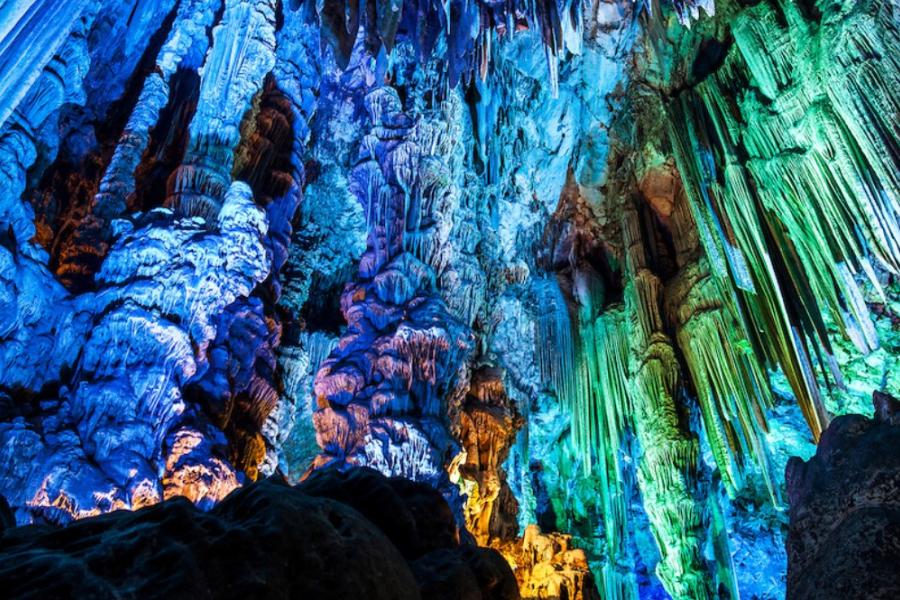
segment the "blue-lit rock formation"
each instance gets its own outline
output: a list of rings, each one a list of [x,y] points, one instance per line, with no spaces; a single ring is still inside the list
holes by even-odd
[[[464,544],[493,547],[508,560],[523,598],[784,598],[787,587],[787,461],[814,455],[821,432],[840,414],[870,411],[873,390],[900,394],[900,10],[892,0],[675,0],[423,1],[259,0],[26,0],[0,5],[0,489],[17,523],[63,523],[120,509],[141,509],[183,495],[211,516],[235,498],[274,494],[268,484],[235,491],[269,475],[334,493],[386,528],[356,497],[396,507],[400,529],[430,510],[420,496],[404,510],[395,498],[424,483]],[[391,540],[412,563],[401,568],[414,597],[508,594],[481,586],[496,554],[431,547],[428,559],[406,555],[410,540]],[[363,466],[395,478],[391,494]]]
[[[4,448],[13,467],[4,485],[14,506],[67,513],[74,517],[121,507],[139,507],[162,499],[161,482],[174,493],[189,485],[198,501],[219,499],[238,484],[232,467],[210,456],[208,445],[222,442],[217,431],[195,408],[185,404],[181,388],[207,364],[206,349],[214,339],[217,317],[237,296],[245,296],[268,274],[263,243],[267,225],[264,213],[253,204],[250,187],[237,181],[230,187],[212,232],[194,219],[172,220],[168,210],[153,211],[135,222],[121,223],[122,230],[96,277],[98,291],[74,297],[60,296],[49,310],[67,323],[59,329],[82,344],[76,354],[59,360],[57,377],[72,373],[59,388],[59,397],[40,399],[41,433],[29,427],[27,415],[17,417],[3,428]],[[35,387],[35,383],[15,376],[38,365],[23,365],[16,370],[7,370],[5,384]],[[29,455],[32,460],[20,463],[16,455]],[[218,250],[225,245],[231,250],[227,258]],[[56,344],[72,343],[71,339],[56,340]]]
[[[426,119],[415,119],[404,113],[397,92],[385,86],[372,91],[364,98],[372,130],[364,139],[359,162],[351,174],[350,189],[362,204],[369,230],[367,250],[360,259],[360,282],[347,285],[341,297],[341,310],[349,326],[316,377],[314,391],[319,403],[325,403],[315,415],[319,444],[325,452],[314,464],[328,464],[332,458],[352,464],[371,466],[390,474],[438,484],[446,479],[445,462],[453,444],[446,427],[446,400],[473,345],[467,327],[451,314],[438,293],[435,273],[444,261],[442,250],[450,226],[442,221],[452,214],[454,190],[450,188],[447,157],[452,155],[453,140]]]

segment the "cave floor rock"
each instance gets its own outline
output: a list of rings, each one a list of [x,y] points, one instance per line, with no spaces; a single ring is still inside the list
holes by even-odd
[[[406,600],[420,599],[519,599],[515,578],[506,562],[494,550],[459,545],[452,527],[452,515],[441,498],[425,485],[391,480],[367,468],[350,473],[318,472],[312,482],[291,487],[273,478],[238,489],[207,513],[180,497],[135,512],[119,511],[81,520],[64,527],[37,525],[6,529],[0,537],[0,596],[25,599],[84,598],[270,598]],[[420,509],[426,503],[435,509],[425,512]]]
[[[823,435],[814,457],[807,461],[792,459],[787,466],[787,481],[790,504],[790,528],[787,542],[788,558],[788,582],[787,599],[792,600],[884,600],[900,598],[900,452],[900,401],[877,391],[874,396],[875,418],[870,419],[860,415],[841,416],[833,421]]]

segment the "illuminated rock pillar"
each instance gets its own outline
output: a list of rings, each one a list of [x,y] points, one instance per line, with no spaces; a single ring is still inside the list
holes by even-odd
[[[676,402],[679,391],[679,367],[671,342],[665,333],[660,311],[662,285],[659,278],[648,269],[635,208],[627,207],[622,220],[626,268],[631,278],[625,289],[626,310],[631,320],[630,386],[634,413],[633,420],[642,453],[638,468],[638,481],[644,504],[661,557],[656,573],[675,600],[700,600],[713,597],[710,590],[711,579],[703,560],[702,547],[706,538],[707,517],[704,504],[697,501],[698,440],[688,434]]]
[[[517,503],[509,488],[502,466],[523,422],[513,401],[507,396],[502,380],[502,372],[495,368],[482,368],[472,374],[468,393],[460,412],[459,436],[463,451],[457,458],[458,464],[454,465],[463,481],[467,496],[464,511],[467,528],[479,545],[488,546],[492,541],[501,542],[512,540],[518,536]]]
[[[67,293],[46,267],[48,255],[31,241],[35,233],[34,214],[30,205],[22,200],[28,170],[37,158],[36,139],[41,128],[55,129],[57,111],[64,102],[80,102],[83,97],[82,83],[89,61],[85,37],[89,23],[88,17],[80,21],[57,55],[52,58],[0,131],[0,231],[4,232],[0,250],[0,358],[4,367],[0,370],[0,387],[36,391],[57,379],[64,368],[71,366],[77,355],[77,340],[87,326],[86,317],[71,303]],[[75,329],[71,338],[60,332],[70,328]]]
[[[8,91],[18,96],[15,104],[0,104],[1,110],[10,112],[0,123],[0,165],[4,166],[0,172],[0,225],[15,238],[11,241],[25,250],[35,233],[33,209],[20,199],[26,187],[27,171],[37,158],[36,140],[42,127],[51,122],[64,103],[80,103],[84,102],[83,80],[89,66],[86,36],[94,15],[89,12],[83,15],[76,12],[58,23],[66,25],[62,30],[49,27],[37,28],[42,33],[51,32],[59,38],[46,46],[59,49],[58,53],[47,56],[34,73],[22,71],[26,62],[41,56],[45,48],[31,47],[44,38],[33,39],[33,29],[26,29],[20,34],[23,39],[3,40],[3,44],[21,43],[8,49],[0,47],[0,59],[7,60],[6,52],[21,53],[28,58],[4,76],[2,85],[15,82],[17,74],[21,76],[20,86]],[[74,10],[80,3],[72,3],[65,5]],[[25,27],[21,22],[16,27]],[[35,5],[46,4],[38,1]]]
[[[448,431],[447,402],[473,344],[470,329],[450,312],[438,291],[435,270],[441,255],[441,228],[432,228],[441,213],[452,214],[454,205],[445,163],[457,141],[426,117],[405,111],[396,89],[384,87],[371,91],[365,99],[371,128],[362,145],[360,158],[351,175],[351,187],[366,214],[369,233],[367,250],[361,259],[358,280],[346,286],[340,305],[349,328],[317,374],[314,387],[319,408],[314,416],[318,443],[323,450],[314,463],[315,469],[329,464],[370,466],[388,475],[398,475],[450,489],[445,467],[456,446]]]
[[[87,70],[86,30],[92,16],[87,13],[17,107],[0,138],[0,149],[10,167],[1,203],[11,242],[2,249],[2,280],[16,325],[0,347],[6,358],[0,382],[4,389],[53,390],[42,406],[44,420],[38,427],[25,419],[0,427],[4,450],[22,455],[0,472],[0,491],[26,520],[37,514],[58,521],[121,508],[135,508],[178,493],[204,504],[221,498],[238,484],[236,471],[213,451],[221,434],[181,395],[184,384],[207,367],[204,354],[216,332],[215,318],[228,304],[250,292],[269,272],[263,240],[267,231],[266,215],[255,205],[249,187],[229,180],[221,213],[203,227],[156,212],[114,226],[115,241],[95,280],[99,291],[70,297],[45,267],[46,255],[28,242],[34,234],[33,214],[20,199],[26,170],[35,159],[35,137],[63,103],[82,101],[81,83]]]
[[[70,2],[58,2],[54,0],[17,0],[0,7],[0,70],[4,75],[0,81],[0,124],[4,124],[20,104],[31,92],[33,86],[44,74],[48,64],[62,53],[62,47],[68,43],[70,34],[81,26],[78,21],[91,21],[99,4],[98,0],[74,0]],[[80,84],[81,78],[76,76],[76,81]]]

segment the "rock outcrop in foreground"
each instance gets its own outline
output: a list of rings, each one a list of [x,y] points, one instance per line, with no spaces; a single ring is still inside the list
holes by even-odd
[[[877,391],[874,396],[875,416],[872,420],[857,414],[836,418],[823,435],[814,457],[805,462],[793,458],[786,469],[790,506],[790,530],[787,542],[788,558],[788,584],[787,597],[791,600],[817,600],[892,599],[900,597],[900,458],[900,401]]]
[[[207,513],[180,497],[134,512],[120,511],[84,519],[63,528],[37,525],[0,530],[0,595],[11,598],[251,598],[436,600],[445,599],[519,599],[517,583],[503,556],[490,549],[460,545],[451,510],[431,487],[395,478],[389,479],[368,468],[342,473],[330,470],[315,473],[308,481],[293,488],[273,478],[238,489]]]

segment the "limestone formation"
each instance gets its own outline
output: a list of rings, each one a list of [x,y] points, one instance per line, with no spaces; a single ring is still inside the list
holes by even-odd
[[[403,559],[382,561],[383,539],[358,550],[358,564],[389,569],[410,597],[508,597],[543,598],[783,598],[787,588],[808,594],[813,552],[836,571],[864,566],[818,547],[832,518],[836,535],[859,524],[827,502],[815,516],[786,487],[784,469],[790,457],[810,458],[829,423],[855,411],[870,414],[872,391],[900,394],[900,10],[894,0],[598,0],[591,2],[216,0],[26,0],[0,3],[0,486],[2,524],[56,524],[162,503],[162,508],[88,521],[123,536],[154,515],[188,529],[152,538],[187,544],[171,584],[191,594],[217,594],[219,581],[187,581],[193,560],[225,560],[198,529],[228,530],[238,555],[272,575],[273,595],[294,584],[245,533],[277,530],[263,505],[316,512],[327,551],[352,552],[343,535],[375,522]],[[26,546],[70,532],[92,542],[41,553],[32,571],[6,573],[34,594],[57,588],[28,584],[29,574],[59,558],[85,577],[68,583],[121,593],[121,572],[90,573],[92,559],[113,566],[113,549],[97,548],[93,526],[74,523],[71,530],[9,534]],[[367,518],[309,499],[287,501],[267,476],[303,484],[308,495],[338,497]],[[368,574],[335,583],[325,568],[318,583],[365,597]],[[833,496],[851,504],[872,491],[848,480]],[[274,537],[311,557],[318,540]],[[791,571],[787,571],[788,506],[805,531],[790,534]],[[499,549],[516,574],[513,580],[484,546]],[[813,465],[832,460],[827,434]],[[184,495],[202,512],[166,501]]]

